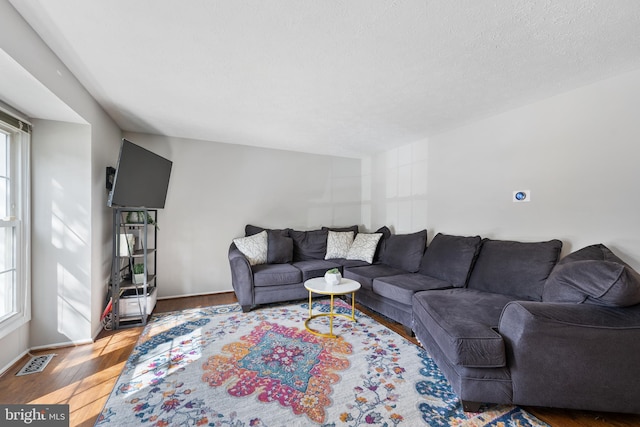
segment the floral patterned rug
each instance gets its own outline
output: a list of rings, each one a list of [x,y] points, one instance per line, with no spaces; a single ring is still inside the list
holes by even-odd
[[[474,414],[464,413],[457,397],[436,365],[425,351],[357,310],[355,322],[339,317],[334,320],[333,327],[339,338],[324,338],[307,332],[303,324],[309,312],[307,303],[267,306],[243,314],[237,304],[187,310],[154,316],[143,332],[103,410],[95,426],[288,426],[445,426],[548,426],[532,415],[515,406],[489,406]],[[309,325],[316,330],[329,330],[328,317],[317,317]],[[314,313],[328,311],[328,299],[313,302]],[[336,310],[350,315],[351,306],[336,299]]]

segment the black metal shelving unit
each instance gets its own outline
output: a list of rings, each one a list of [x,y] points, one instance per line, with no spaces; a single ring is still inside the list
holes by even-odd
[[[113,329],[146,325],[148,318],[155,306],[157,287],[156,279],[157,259],[157,210],[153,209],[127,208],[121,207],[113,209],[113,246],[112,269],[110,284],[110,290],[112,301],[112,325]],[[134,276],[135,265],[142,265],[143,271],[142,276]]]

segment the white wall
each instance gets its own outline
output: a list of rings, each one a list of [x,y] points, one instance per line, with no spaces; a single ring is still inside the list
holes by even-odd
[[[400,234],[414,232],[427,228],[427,172],[428,150],[427,141],[423,140],[384,152],[363,160],[362,211],[362,221],[371,232],[384,225],[388,226],[396,233]]]
[[[31,346],[38,346],[77,341],[84,341],[92,336],[91,317],[91,306],[87,303],[91,298],[90,276],[91,270],[91,223],[90,188],[91,165],[87,160],[90,155],[90,144],[86,143],[90,135],[90,126],[43,120],[34,120],[32,154],[32,257],[34,264],[32,275],[32,311],[34,315],[31,324]],[[48,313],[43,317],[37,313]]]
[[[47,304],[42,295],[33,294],[34,305],[38,304],[39,310],[32,310],[32,323],[38,327],[24,326],[29,332],[24,329],[1,340],[0,345],[4,350],[0,362],[11,361],[30,347],[57,344],[63,338],[66,343],[81,340],[90,340],[100,328],[99,318],[104,301],[111,253],[110,238],[110,218],[105,207],[106,197],[104,186],[104,168],[110,159],[117,155],[121,133],[119,129],[66,67],[6,0],[0,0],[0,48],[69,108],[77,113],[89,130],[84,132],[83,143],[75,140],[85,168],[77,179],[81,199],[75,200],[75,205],[83,207],[76,218],[66,218],[67,223],[87,225],[86,253],[77,252],[72,256],[67,253],[64,257],[65,265],[88,269],[81,272],[75,271],[74,279],[82,277],[81,287],[87,299],[73,302],[79,305],[74,310],[88,317],[87,323],[78,324],[77,330],[71,322],[63,329],[59,328],[59,312],[57,304]],[[32,257],[32,268],[34,272],[60,255],[53,247]],[[32,137],[32,147],[39,144],[39,136]],[[59,276],[47,279],[55,285],[59,282]],[[54,173],[65,177],[65,171],[59,170]],[[55,217],[46,218],[47,223],[54,223]],[[33,200],[43,206],[44,201]],[[41,214],[33,210],[34,217]],[[42,194],[40,187],[33,187]]]
[[[635,267],[640,268],[640,224],[637,219],[640,203],[637,198],[640,122],[637,118],[640,95],[640,72],[632,72],[487,119],[361,161],[348,159],[145,135],[128,135],[132,140],[170,158],[176,162],[166,209],[160,213],[160,296],[183,295],[231,290],[226,251],[232,238],[242,234],[246,222],[267,227],[315,228],[321,225],[363,224],[370,229],[389,224],[398,234],[427,228],[432,233],[480,234],[486,237],[529,240],[560,238],[565,242],[565,252],[593,243],[603,242]],[[105,295],[111,251],[110,211],[105,208],[104,167],[116,161],[121,131],[6,0],[0,0],[0,48],[87,122],[91,132],[81,131],[84,144],[74,139],[76,151],[65,147],[66,153],[80,156],[79,181],[71,183],[66,171],[51,171],[51,177],[59,178],[80,198],[63,209],[70,240],[81,238],[89,253],[42,246],[33,258],[33,271],[61,264],[60,275],[48,278],[39,274],[38,284],[47,292],[69,282],[87,297],[67,312],[84,317],[77,330],[60,327],[59,302],[69,294],[55,295],[56,304],[47,304],[43,295],[35,295],[31,335],[27,326],[0,340],[0,367],[33,346],[88,339],[99,330],[99,318]],[[530,188],[533,200],[527,204],[512,204],[511,191]],[[55,215],[45,217],[37,210],[39,231],[54,233]],[[53,212],[52,199],[33,200]],[[40,123],[60,131],[66,126]]]
[[[244,235],[244,227],[247,223],[272,228],[284,228],[311,229],[326,225],[346,226],[360,223],[360,160],[309,154],[143,134],[124,133],[127,139],[174,161],[165,209],[159,212],[158,256],[159,260],[158,279],[160,297],[231,291],[231,279],[227,256],[228,248],[233,238]]]
[[[640,70],[612,78],[434,136],[428,140],[380,154],[368,160],[373,166],[372,174],[386,177],[377,187],[387,186],[385,197],[374,198],[373,221],[376,225],[385,222],[403,230],[419,230],[426,222],[430,237],[437,232],[529,241],[559,238],[564,242],[563,254],[596,243],[603,243],[636,268],[640,268],[640,200],[637,196],[639,182],[640,134]],[[421,154],[416,153],[425,153],[427,168],[426,182],[428,203],[410,211],[406,206],[409,202],[422,204],[422,196],[394,197],[395,180],[406,181],[424,167]],[[511,201],[513,190],[531,189],[531,202],[518,204]],[[409,150],[413,159],[405,165],[394,159],[408,156]],[[395,201],[401,206],[396,216]]]
[[[91,270],[90,275],[91,297],[90,301],[91,323],[91,337],[95,338],[102,328],[100,316],[106,305],[106,296],[108,288],[107,281],[111,273],[112,241],[112,210],[107,205],[108,192],[106,188],[106,166],[114,166],[114,160],[118,156],[122,134],[120,129],[116,127],[108,116],[98,114],[92,119],[91,134],[91,151],[89,160],[91,167],[90,177],[85,184],[89,186],[90,195],[91,223]]]

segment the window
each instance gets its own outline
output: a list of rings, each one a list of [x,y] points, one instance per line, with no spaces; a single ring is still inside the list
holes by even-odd
[[[8,334],[30,319],[30,294],[29,205],[29,147],[30,141],[29,126],[5,114],[0,111],[0,338]]]

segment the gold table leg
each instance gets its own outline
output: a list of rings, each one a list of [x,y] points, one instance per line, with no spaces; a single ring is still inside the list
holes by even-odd
[[[330,297],[330,313],[329,317],[330,325],[330,335],[333,336],[333,325],[334,311],[333,313],[334,307],[334,297],[333,293]]]
[[[321,313],[313,315],[312,312],[312,291],[309,291],[309,317],[305,320],[304,325],[306,330],[311,333],[317,336],[325,337],[330,338],[337,338],[337,335],[333,335],[333,321],[334,317],[342,317],[351,321],[355,321],[355,292],[351,293],[352,301],[352,311],[351,316],[345,314],[339,313],[334,313],[334,296],[332,293],[330,296],[330,309],[329,313]],[[316,331],[312,329],[308,326],[308,322],[315,318],[322,317],[329,317],[330,327],[329,333],[323,333]]]
[[[351,296],[352,302],[352,309],[351,320],[354,321],[355,321],[355,292],[352,292]]]

